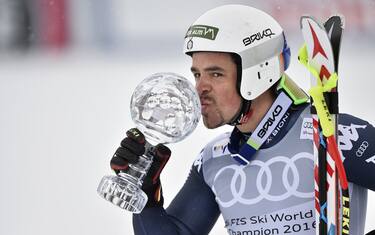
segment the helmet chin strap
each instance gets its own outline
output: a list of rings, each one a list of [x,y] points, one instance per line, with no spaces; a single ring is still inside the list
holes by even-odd
[[[236,125],[240,125],[245,122],[246,122],[248,118],[250,113],[251,101],[252,100],[245,100],[243,97],[242,99],[241,106],[239,110],[234,116],[227,124],[230,125],[234,126]]]
[[[236,85],[237,93],[240,95],[241,99],[241,106],[237,113],[234,116],[227,124],[233,126],[240,125],[246,121],[247,121],[248,117],[249,117],[251,104],[251,100],[247,100],[242,97],[240,90],[241,83],[242,77],[242,63],[241,58],[238,54],[232,53],[230,53],[235,64],[236,64],[237,74],[237,80]]]

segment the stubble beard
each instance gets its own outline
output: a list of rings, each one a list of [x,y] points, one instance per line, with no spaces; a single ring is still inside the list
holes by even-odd
[[[210,129],[214,129],[219,127],[225,125],[226,123],[221,112],[218,108],[216,104],[215,100],[211,100],[213,101],[211,105],[210,103],[210,106],[213,106],[213,111],[202,114],[203,122],[206,128]]]

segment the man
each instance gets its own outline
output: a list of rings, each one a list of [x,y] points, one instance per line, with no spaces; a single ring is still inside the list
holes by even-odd
[[[227,5],[210,10],[197,19],[186,34],[184,50],[192,59],[191,70],[194,76],[202,107],[203,124],[208,128],[214,128],[227,124],[235,126],[231,133],[224,133],[208,143],[193,164],[190,174],[185,184],[168,207],[164,210],[159,175],[170,155],[169,149],[163,145],[157,145],[155,152],[155,160],[142,188],[149,195],[149,201],[142,213],[133,216],[135,234],[208,234],[221,213],[223,217],[228,234],[315,234],[314,189],[311,120],[308,98],[302,90],[283,72],[289,67],[290,53],[282,28],[270,15],[251,7],[238,5]],[[345,159],[344,163],[350,183],[351,197],[351,221],[350,234],[363,234],[367,199],[367,188],[375,190],[374,161],[371,157],[375,155],[374,138],[375,130],[369,123],[349,115],[341,114],[339,118],[339,128],[340,146]],[[136,129],[130,129],[111,161],[111,166],[116,172],[126,169],[128,162],[136,161],[137,157],[144,152],[144,136]],[[363,144],[360,158],[355,153]]]

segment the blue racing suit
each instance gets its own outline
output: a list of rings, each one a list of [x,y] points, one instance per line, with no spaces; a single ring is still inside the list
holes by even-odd
[[[189,175],[184,185],[167,208],[159,207],[145,208],[142,213],[133,215],[133,223],[135,234],[169,234],[194,234],[199,235],[208,234],[221,214],[222,214],[228,234],[242,235],[261,234],[315,234],[314,183],[313,140],[312,119],[309,111],[310,105],[306,104],[290,108],[266,142],[254,156],[249,166],[242,166],[230,156],[236,154],[248,138],[250,134],[243,134],[235,127],[231,133],[224,133],[213,140],[204,147],[193,164]],[[338,120],[338,134],[339,146],[343,154],[344,164],[349,182],[351,214],[350,234],[363,234],[367,203],[367,189],[375,190],[375,128],[368,122],[347,114],[340,114]]]

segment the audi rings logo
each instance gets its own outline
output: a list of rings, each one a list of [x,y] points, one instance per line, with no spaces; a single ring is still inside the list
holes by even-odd
[[[367,141],[363,141],[360,146],[356,152],[356,156],[358,157],[362,157],[365,152],[369,146],[369,143]]]
[[[303,125],[304,128],[313,129],[313,123],[311,122],[304,122]]]
[[[304,174],[301,169],[297,169],[296,162],[301,159],[304,159],[303,165],[306,165],[306,160],[311,162],[313,166],[313,155],[309,153],[301,152],[291,158],[280,156],[274,157],[265,162],[254,160],[248,166],[242,165],[231,165],[221,168],[216,174],[213,181],[212,189],[216,196],[217,202],[223,207],[230,207],[237,203],[248,205],[252,205],[264,200],[272,201],[276,202],[285,200],[292,196],[300,198],[314,198],[313,187],[311,185],[311,191],[306,192],[298,191],[300,184],[300,175]],[[256,166],[261,167],[257,174],[255,185],[251,185],[251,189],[246,189],[251,191],[258,190],[254,197],[245,196],[245,192],[247,183],[246,181],[252,178],[246,175],[247,170],[249,172],[255,170],[254,168],[248,169],[249,166]],[[218,195],[215,186],[218,188],[217,181],[221,176],[223,177],[227,177],[231,175],[230,184],[230,190],[225,191],[226,195]],[[278,164],[277,167],[282,163],[285,167],[282,169],[281,186],[276,183],[273,184],[274,172],[271,171],[270,166],[274,164]],[[274,187],[281,187],[285,189],[279,190],[280,194],[274,193],[276,191]],[[311,176],[311,184],[313,181],[313,176]],[[224,192],[221,188],[220,193]],[[233,175],[229,173],[233,171]]]

